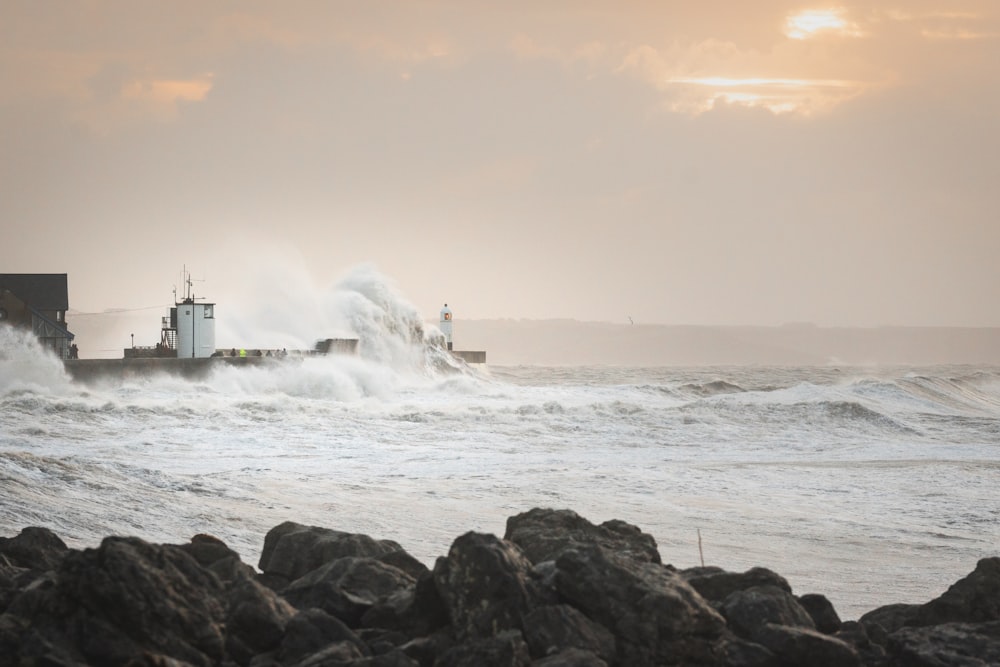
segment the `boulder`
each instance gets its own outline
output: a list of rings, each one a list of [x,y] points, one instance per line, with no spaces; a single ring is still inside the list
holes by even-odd
[[[309,657],[319,653],[328,646],[345,642],[353,645],[357,656],[366,656],[370,653],[364,642],[343,622],[319,609],[312,608],[299,612],[290,619],[286,627],[277,655],[281,663],[289,665],[296,664]]]
[[[10,647],[12,633],[22,630],[14,652],[5,654],[24,664],[52,659],[115,666],[152,655],[197,666],[218,664],[225,656],[225,602],[221,582],[178,547],[152,545],[137,538],[107,537],[98,548],[68,553],[50,579],[34,584],[13,600],[3,618],[9,620],[0,636],[0,650]]]
[[[412,638],[428,635],[448,626],[450,622],[448,609],[439,592],[432,572],[429,571],[418,579],[411,596],[407,590],[388,599],[384,605],[375,605],[362,620],[370,625],[394,628],[407,632]]]
[[[267,534],[258,567],[263,573],[276,580],[294,581],[328,562],[345,557],[358,557],[377,558],[393,552],[403,551],[399,544],[390,540],[376,540],[366,535],[349,533],[323,528],[306,526],[291,522],[285,522],[271,529]]]
[[[728,622],[729,628],[739,636],[758,643],[758,632],[768,624],[816,630],[811,617],[791,593],[775,586],[765,585],[737,591],[731,594],[724,600],[719,609]]]
[[[654,537],[642,532],[639,528],[620,520],[611,520],[597,526],[572,511],[535,508],[527,512],[508,518],[504,538],[518,545],[532,563],[554,560],[565,550],[585,545],[597,545],[625,557],[644,562],[662,563]]]
[[[700,567],[680,571],[679,574],[696,590],[705,598],[714,602],[720,602],[726,599],[732,593],[759,586],[774,586],[788,593],[792,592],[791,587],[785,579],[776,573],[766,568],[760,567],[755,567],[743,573],[729,572],[717,567]]]
[[[902,628],[889,636],[887,650],[890,660],[889,664],[895,667],[938,667],[942,666],[965,667],[983,667],[1000,665],[1000,620],[984,623],[949,623],[932,626]]]
[[[757,629],[755,641],[773,653],[780,665],[808,665],[812,667],[862,667],[860,657],[853,647],[838,639],[807,628],[766,623]]]
[[[443,653],[434,664],[435,667],[469,667],[473,665],[477,667],[529,667],[531,663],[528,647],[518,630],[506,630],[495,635],[476,638],[454,646]]]
[[[556,561],[556,586],[560,597],[615,634],[618,663],[632,665],[691,664],[715,664],[714,645],[725,629],[725,620],[680,575],[662,565],[609,553],[595,544],[564,551]]]
[[[592,652],[578,648],[567,648],[531,663],[532,667],[607,667],[608,663]]]
[[[357,627],[365,613],[377,604],[386,602],[390,597],[415,585],[414,579],[401,570],[370,557],[343,557],[330,561],[295,580],[284,589],[283,596],[292,605],[298,609],[318,608],[340,619],[352,627]]]
[[[564,652],[568,649],[579,649],[590,653],[604,662],[613,661],[616,654],[615,639],[613,634],[606,628],[590,619],[577,609],[568,605],[546,605],[534,609],[525,616],[523,633],[528,645],[532,656],[537,658]]]
[[[70,551],[62,539],[50,530],[42,527],[26,527],[14,538],[0,538],[0,556],[5,556],[9,565],[37,571],[47,571],[56,568]]]
[[[253,574],[242,569],[234,569],[232,577],[226,581],[224,597],[226,609],[226,649],[231,658],[241,665],[245,665],[256,655],[277,649],[282,641],[288,624],[295,615],[295,609],[271,590],[258,583]]]
[[[866,626],[856,621],[848,621],[842,623],[835,637],[854,647],[865,667],[884,667],[887,663],[886,653],[883,645],[873,642],[868,635]]]
[[[857,621],[864,626],[867,634],[873,642],[884,645],[889,634],[909,624],[916,615],[920,605],[897,603],[879,607],[862,615]]]
[[[908,621],[906,625],[925,626],[946,623],[976,623],[1000,620],[1000,557],[982,558],[973,572],[954,584],[942,595],[918,608],[913,618]]]
[[[807,594],[797,597],[798,604],[811,616],[817,630],[825,634],[834,634],[840,629],[842,622],[832,604],[825,596],[818,594]]]
[[[537,597],[530,575],[531,564],[514,543],[500,539],[493,535],[469,532],[454,540],[446,558],[439,558],[433,572],[434,582],[447,611],[456,636],[461,640],[490,637],[502,631],[522,628],[522,619],[536,603]]]

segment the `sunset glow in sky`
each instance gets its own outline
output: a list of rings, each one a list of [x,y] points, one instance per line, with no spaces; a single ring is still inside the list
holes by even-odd
[[[15,1],[0,6],[0,152],[0,232],[5,250],[0,272],[68,272],[73,308],[88,311],[166,304],[181,265],[189,266],[219,304],[244,298],[263,282],[321,291],[358,263],[373,262],[430,318],[446,300],[462,318],[549,318],[673,324],[1000,325],[1000,80],[1000,3],[990,0],[919,0],[813,4],[785,0],[680,2],[555,1],[547,3],[242,1],[155,3],[94,0],[60,5]]]

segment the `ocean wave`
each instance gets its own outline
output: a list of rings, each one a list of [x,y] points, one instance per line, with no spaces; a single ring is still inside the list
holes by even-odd
[[[721,380],[715,380],[713,381],[699,384],[697,383],[690,383],[682,385],[678,388],[683,392],[693,395],[702,397],[745,392],[743,388],[736,384]]]

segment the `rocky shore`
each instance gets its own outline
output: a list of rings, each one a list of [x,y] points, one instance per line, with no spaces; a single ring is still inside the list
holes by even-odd
[[[269,531],[257,570],[215,537],[200,534],[181,545],[152,544],[133,537],[107,537],[94,549],[73,550],[47,528],[25,528],[18,536],[0,539],[0,664],[49,667],[121,666],[377,667],[675,665],[762,667],[1000,665],[1000,557],[986,558],[938,598],[923,604],[887,604],[851,622],[842,622],[830,602],[818,593],[796,595],[782,576],[761,566],[739,574],[708,566],[682,570],[662,562],[654,539],[636,527],[618,520],[595,525],[569,510],[535,509],[508,519],[504,537],[470,532],[457,538],[430,570],[393,541],[286,522]]]

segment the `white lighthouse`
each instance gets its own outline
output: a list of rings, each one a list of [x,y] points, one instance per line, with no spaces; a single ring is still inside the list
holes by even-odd
[[[453,315],[447,304],[444,304],[444,306],[440,312],[440,322],[439,327],[445,338],[446,344],[449,351],[453,350],[453,336],[452,321]]]

